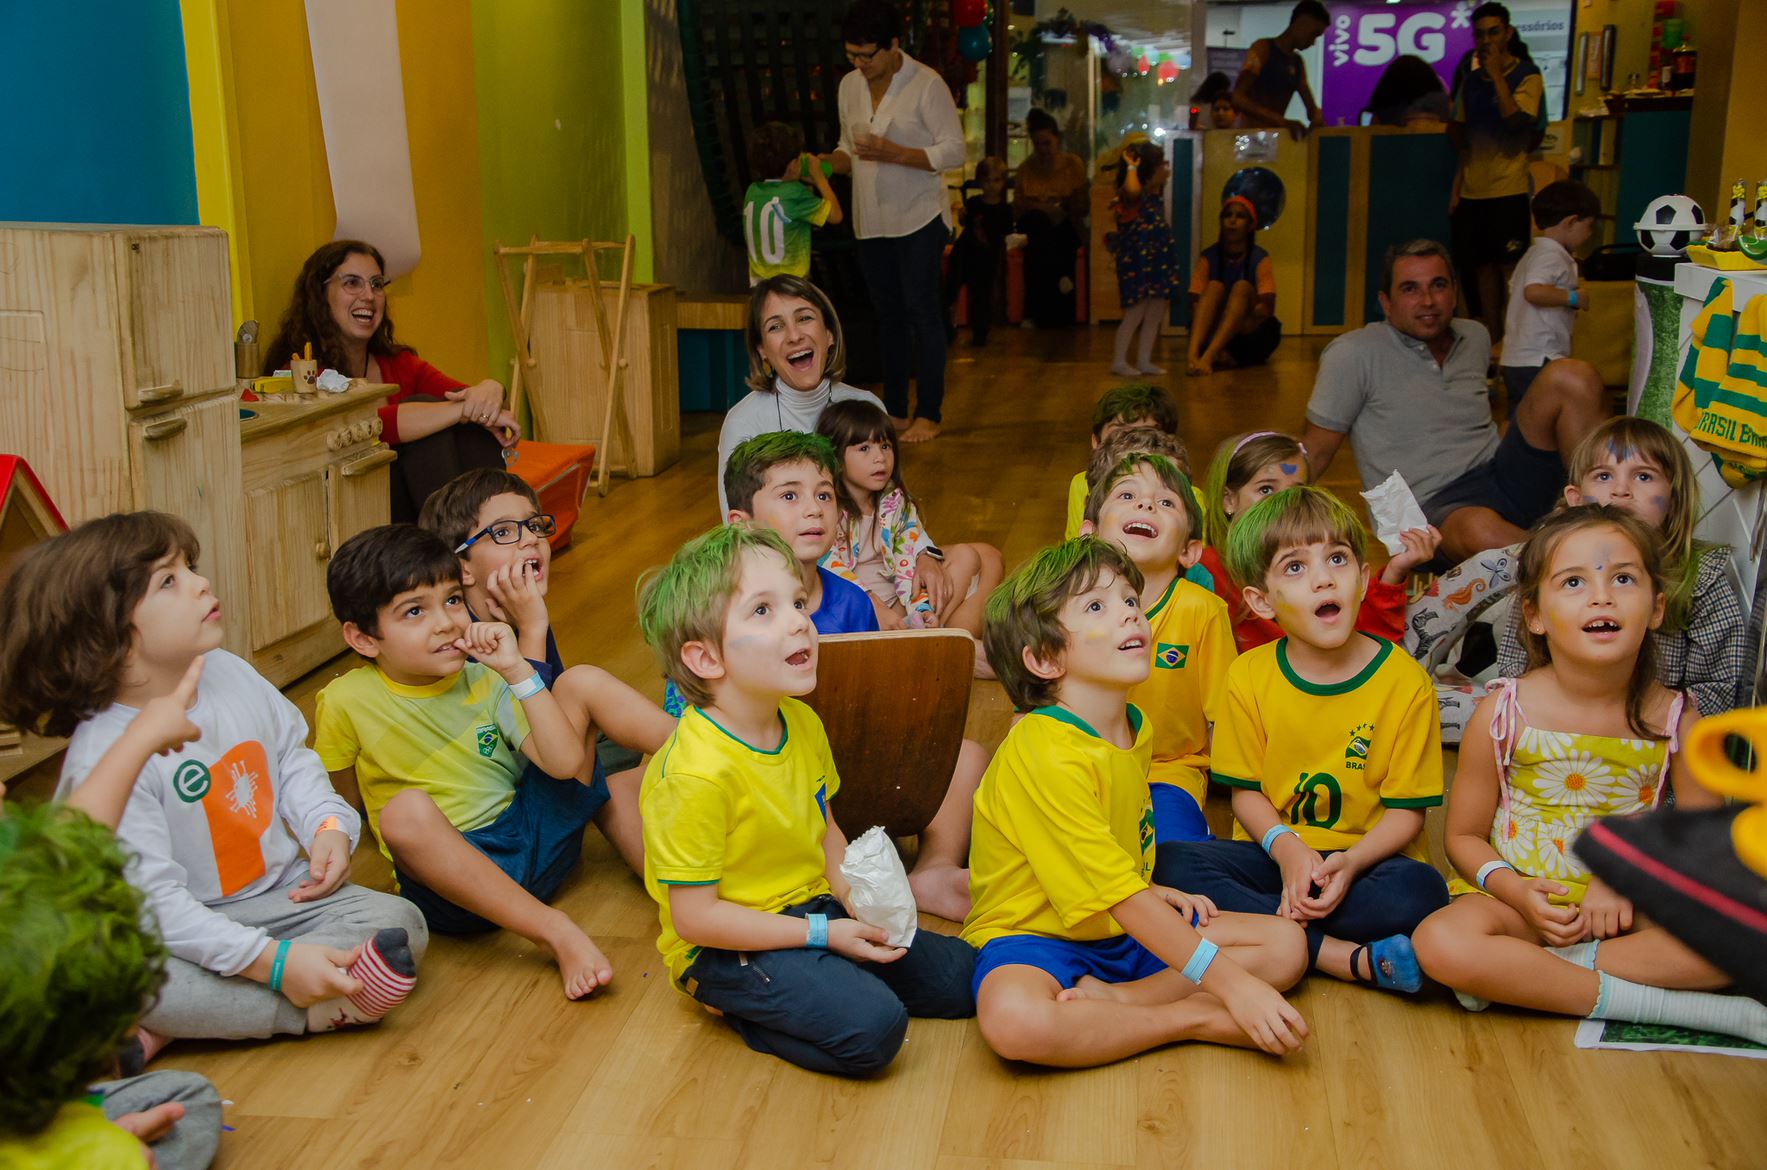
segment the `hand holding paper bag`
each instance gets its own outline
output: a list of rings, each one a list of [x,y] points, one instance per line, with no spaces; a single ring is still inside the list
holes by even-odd
[[[850,887],[846,903],[848,911],[859,921],[885,929],[889,946],[906,947],[910,945],[917,930],[917,909],[904,867],[893,843],[881,827],[873,827],[849,843],[840,870]]]

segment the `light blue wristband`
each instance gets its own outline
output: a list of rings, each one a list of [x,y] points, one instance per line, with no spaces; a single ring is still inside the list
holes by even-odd
[[[1219,947],[1204,937],[1199,943],[1181,971],[1181,975],[1192,984],[1199,984],[1218,953]]]
[[[510,688],[513,697],[518,701],[524,701],[546,690],[546,685],[537,671],[517,684],[512,684]]]
[[[806,918],[808,930],[805,946],[810,949],[826,949],[829,941],[829,922],[826,914],[808,914]]]
[[[279,940],[273,960],[268,983],[269,989],[273,992],[280,993],[283,979],[286,959],[293,940]]]
[[[1487,862],[1478,869],[1475,880],[1478,887],[1481,891],[1486,891],[1488,879],[1498,870],[1508,870],[1515,872],[1513,866],[1507,861],[1500,859],[1495,859]]]
[[[1264,835],[1261,842],[1261,846],[1267,855],[1271,854],[1274,844],[1283,834],[1297,835],[1292,828],[1278,823],[1270,828]]]

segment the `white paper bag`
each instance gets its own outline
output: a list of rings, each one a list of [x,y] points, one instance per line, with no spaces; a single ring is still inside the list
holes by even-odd
[[[910,945],[917,930],[917,909],[905,870],[892,840],[880,826],[872,828],[848,844],[840,871],[850,886],[846,909],[859,921],[885,929],[889,946],[906,947]]]
[[[1386,547],[1390,555],[1397,555],[1405,550],[1399,533],[1412,529],[1428,529],[1428,521],[1405,479],[1396,469],[1386,480],[1361,494],[1368,503],[1375,527],[1375,534]]]

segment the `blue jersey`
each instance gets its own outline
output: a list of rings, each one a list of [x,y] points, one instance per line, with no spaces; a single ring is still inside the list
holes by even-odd
[[[821,604],[811,615],[813,623],[820,635],[877,631],[879,627],[875,610],[865,589],[818,565],[817,571],[821,578],[823,593]]]

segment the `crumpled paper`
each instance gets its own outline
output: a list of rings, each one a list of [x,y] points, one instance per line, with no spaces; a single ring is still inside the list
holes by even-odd
[[[351,379],[347,376],[332,368],[327,368],[318,374],[315,383],[316,388],[321,391],[341,394],[349,389]]]
[[[917,931],[917,908],[902,862],[894,844],[881,826],[875,826],[849,843],[840,870],[850,887],[845,907],[859,921],[885,929],[889,946],[906,947],[910,945]]]
[[[1368,503],[1370,513],[1374,521],[1375,533],[1391,555],[1397,555],[1404,551],[1404,544],[1400,536],[1403,531],[1414,529],[1428,529],[1429,523],[1409,486],[1399,471],[1395,470],[1386,480],[1361,494]]]

